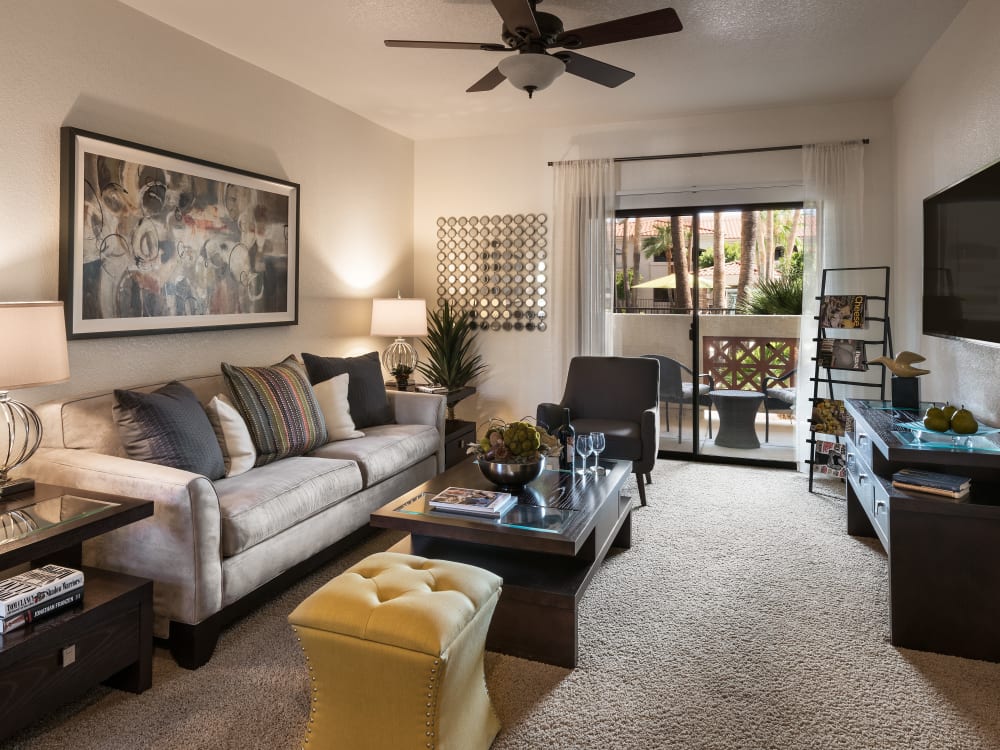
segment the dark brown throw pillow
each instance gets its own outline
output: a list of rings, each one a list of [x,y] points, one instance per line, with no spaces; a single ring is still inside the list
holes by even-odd
[[[172,467],[203,475],[213,480],[221,478],[225,475],[225,466],[219,443],[206,413],[194,393],[181,383],[174,381],[151,393],[114,389],[113,412],[124,449],[129,458]]]
[[[308,373],[310,381],[314,385],[344,373],[349,373],[348,396],[351,417],[356,428],[361,429],[370,426],[386,424],[392,421],[382,370],[377,351],[354,357],[326,357],[303,353],[302,357]]]

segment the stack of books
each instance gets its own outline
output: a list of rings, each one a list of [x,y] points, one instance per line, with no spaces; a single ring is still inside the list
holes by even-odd
[[[428,503],[432,509],[494,518],[498,518],[512,507],[517,504],[517,498],[510,493],[454,487],[449,487],[431,498]]]
[[[893,474],[892,480],[893,487],[910,491],[926,493],[959,499],[966,496],[970,493],[971,478],[963,476],[917,469],[906,468],[899,470]]]
[[[449,388],[445,386],[433,385],[427,384],[429,385],[415,385],[416,392],[435,394],[445,394],[449,392]]]
[[[0,634],[5,634],[22,627],[39,618],[60,612],[82,601],[84,577],[81,571],[53,564],[49,564],[0,581]]]

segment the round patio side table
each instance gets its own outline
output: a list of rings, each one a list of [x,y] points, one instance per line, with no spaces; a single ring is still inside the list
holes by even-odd
[[[715,445],[725,447],[743,449],[755,449],[760,447],[760,442],[755,430],[755,417],[764,398],[764,393],[754,391],[732,390],[713,390],[708,394],[712,400],[719,415],[719,426],[715,439]]]

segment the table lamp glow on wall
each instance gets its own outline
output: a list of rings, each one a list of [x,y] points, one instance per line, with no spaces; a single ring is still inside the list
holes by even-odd
[[[372,309],[371,336],[395,336],[394,342],[383,352],[381,360],[384,367],[397,380],[398,387],[405,387],[409,377],[414,371],[418,362],[417,352],[403,337],[427,336],[427,325],[426,301],[422,299],[405,299],[400,296],[396,298],[373,298]]]
[[[0,328],[4,337],[4,351],[0,359],[0,424],[7,423],[8,439],[5,445],[0,445],[0,498],[34,488],[34,480],[26,478],[11,479],[8,472],[27,461],[40,445],[42,433],[41,422],[36,412],[29,406],[11,397],[9,390],[61,382],[69,379],[68,351],[62,302],[0,302]]]

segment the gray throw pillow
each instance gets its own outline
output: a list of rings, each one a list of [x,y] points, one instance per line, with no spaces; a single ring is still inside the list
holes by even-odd
[[[354,357],[325,357],[304,353],[302,355],[310,381],[314,385],[344,373],[349,373],[348,396],[350,414],[356,428],[361,429],[370,426],[386,424],[392,421],[381,365],[377,351]]]
[[[213,480],[221,478],[226,474],[223,456],[214,431],[206,413],[194,393],[181,383],[174,381],[151,393],[115,389],[113,412],[124,449],[129,458],[172,467],[203,475]]]

